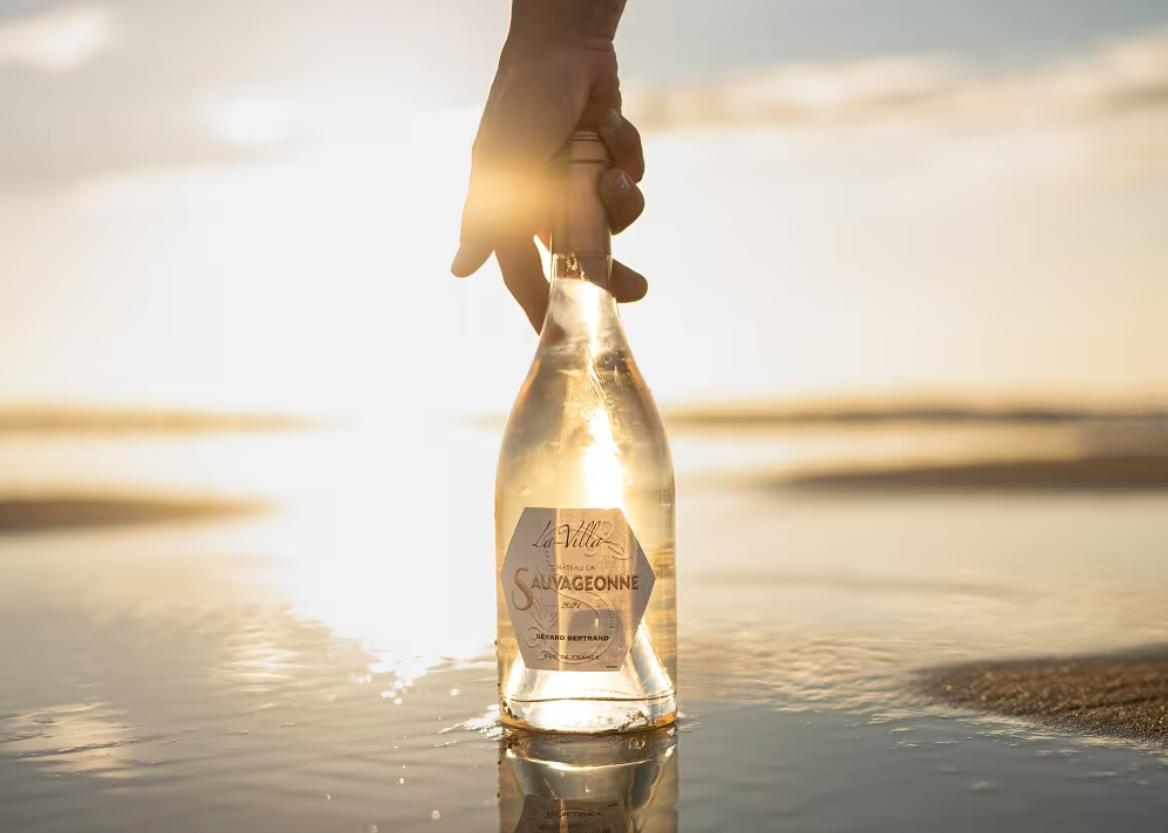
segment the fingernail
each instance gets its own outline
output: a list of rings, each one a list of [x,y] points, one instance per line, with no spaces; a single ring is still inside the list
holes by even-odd
[[[602,126],[608,133],[615,135],[623,127],[623,117],[614,109],[610,109],[605,115]]]
[[[612,169],[608,175],[610,187],[617,195],[623,196],[629,192],[635,184],[632,179],[623,169]]]

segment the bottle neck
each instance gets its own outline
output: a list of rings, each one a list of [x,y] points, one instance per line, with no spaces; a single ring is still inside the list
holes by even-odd
[[[608,290],[611,267],[611,234],[606,213],[599,195],[599,179],[609,165],[607,149],[595,131],[578,131],[554,162],[557,196],[551,238],[552,266],[549,304],[540,346],[582,349],[593,354],[625,348],[625,339],[614,299]]]
[[[571,350],[595,355],[628,349],[616,302],[612,295],[595,281],[574,276],[582,271],[609,269],[609,258],[579,258],[574,255],[553,255],[552,261],[553,275],[546,318],[541,334],[540,349]]]
[[[555,192],[557,196],[552,227],[551,250],[553,257],[553,280],[586,280],[607,291],[611,262],[611,238],[606,211],[600,198],[599,185],[601,176],[610,163],[607,150],[596,131],[581,130],[576,132],[554,163]]]

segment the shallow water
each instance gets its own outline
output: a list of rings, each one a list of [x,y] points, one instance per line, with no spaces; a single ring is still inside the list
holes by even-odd
[[[611,752],[545,745],[535,763],[513,753],[494,721],[492,495],[494,435],[420,428],[405,441],[363,432],[221,439],[6,438],[0,442],[0,491],[27,495],[80,490],[267,497],[282,509],[247,521],[0,537],[0,831],[240,830],[307,831],[510,830],[578,787],[619,796],[604,822],[610,827],[648,830],[1161,829],[1168,804],[1168,751],[943,708],[910,693],[913,672],[947,663],[1003,657],[1087,653],[1168,643],[1168,494],[895,495],[810,493],[752,486],[756,472],[860,459],[1006,454],[1018,437],[872,434],[677,436],[682,717],[679,736],[644,747],[636,765],[599,767]],[[1056,454],[1065,437],[1046,433],[1039,444]]]

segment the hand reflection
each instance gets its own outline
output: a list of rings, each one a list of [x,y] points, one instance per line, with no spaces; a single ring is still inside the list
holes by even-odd
[[[610,833],[668,833],[677,829],[678,770],[676,729],[666,729],[625,735],[577,736],[539,734],[509,729],[499,743],[500,833]]]

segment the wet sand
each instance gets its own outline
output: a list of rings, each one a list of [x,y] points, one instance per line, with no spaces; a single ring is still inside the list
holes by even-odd
[[[757,428],[768,429],[822,425],[841,426],[872,426],[892,424],[931,425],[948,424],[967,426],[979,424],[1018,425],[1139,426],[1168,427],[1168,411],[1157,408],[1119,410],[1096,409],[1072,406],[1026,406],[970,407],[944,402],[904,402],[893,404],[867,404],[859,402],[837,402],[812,405],[720,407],[716,408],[674,408],[665,412],[670,428],[700,430]]]
[[[1109,455],[1060,460],[985,462],[940,466],[909,466],[884,469],[830,472],[799,476],[777,481],[777,485],[805,490],[885,492],[961,491],[1014,492],[1032,491],[1085,492],[1111,492],[1168,490],[1168,455]]]
[[[152,434],[184,435],[205,433],[232,434],[252,434],[311,429],[325,427],[323,422],[279,414],[166,411],[121,411],[117,410],[28,408],[22,409],[0,409],[0,434],[42,435],[47,434],[116,434],[140,436]]]
[[[264,511],[267,507],[257,502],[210,500],[163,500],[99,497],[66,497],[62,498],[13,498],[0,500],[0,535],[60,531],[89,528],[130,526],[182,522],[207,521],[254,514]]]
[[[1112,736],[1168,745],[1168,645],[1136,654],[976,664],[938,669],[922,675],[917,689],[934,699],[953,706],[1027,719],[1068,731]]]

